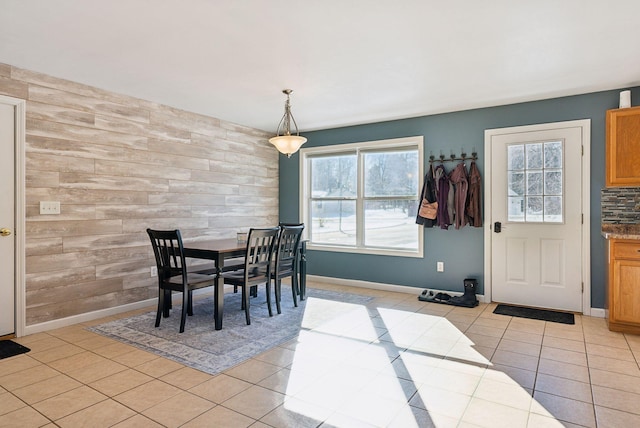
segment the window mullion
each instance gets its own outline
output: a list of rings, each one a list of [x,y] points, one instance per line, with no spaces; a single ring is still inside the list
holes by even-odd
[[[364,222],[364,163],[363,159],[364,153],[360,150],[357,151],[357,190],[356,213],[356,242],[358,247],[364,247],[364,229],[365,231]]]

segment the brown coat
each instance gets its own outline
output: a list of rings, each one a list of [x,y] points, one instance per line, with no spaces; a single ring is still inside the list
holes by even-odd
[[[469,170],[469,192],[466,213],[469,218],[471,227],[482,227],[483,223],[482,216],[481,176],[479,171],[475,162],[471,162]]]
[[[454,224],[456,229],[459,229],[463,227],[468,223],[466,215],[466,206],[468,187],[469,187],[466,169],[464,163],[459,163],[451,173],[449,177],[451,182],[455,185],[454,196]]]

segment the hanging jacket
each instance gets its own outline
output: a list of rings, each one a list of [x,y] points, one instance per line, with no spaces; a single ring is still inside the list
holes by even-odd
[[[466,215],[466,205],[468,189],[468,181],[466,169],[464,163],[459,163],[449,175],[449,179],[453,183],[455,191],[453,200],[454,208],[454,216],[453,223],[456,229],[459,229],[463,227],[468,223]]]
[[[418,208],[423,199],[427,199],[429,203],[430,202],[436,202],[436,186],[434,178],[434,171],[433,166],[431,163],[429,169],[425,176],[422,190],[420,199],[418,203]],[[432,228],[436,224],[436,220],[432,219],[428,219],[420,216],[418,209],[418,213],[416,217],[416,223],[428,228]]]
[[[471,162],[469,170],[469,193],[466,213],[469,218],[470,225],[474,227],[482,227],[483,223],[482,216],[482,207],[481,184],[481,176],[479,171],[475,162]]]
[[[448,216],[449,220],[449,225],[454,224],[455,216],[455,202],[454,198],[455,194],[455,186],[451,179],[450,175],[454,171],[451,171],[447,176],[449,180],[449,189],[447,201]]]
[[[436,220],[436,224],[442,229],[448,229],[450,222],[450,218],[448,212],[449,183],[449,178],[442,164],[436,167],[434,171],[434,178],[437,188],[436,198],[438,203],[438,214]]]

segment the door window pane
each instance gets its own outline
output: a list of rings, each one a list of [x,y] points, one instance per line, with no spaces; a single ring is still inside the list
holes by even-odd
[[[544,144],[544,168],[561,168],[563,164],[562,149],[562,144],[561,140],[556,142],[548,142]]]
[[[508,221],[517,222],[563,222],[563,153],[564,147],[562,141],[551,141],[511,145],[507,147],[507,205]]]
[[[542,155],[542,143],[529,143],[525,145],[526,149],[526,169],[538,169],[542,168],[543,164]]]
[[[511,145],[507,147],[507,169],[511,171],[522,170],[524,169],[524,145]]]
[[[527,171],[527,195],[543,195],[543,190],[542,171]]]
[[[526,212],[525,216],[527,221],[538,222],[543,221],[543,196],[526,196]]]
[[[544,187],[544,191],[545,195],[562,195],[562,170],[552,170],[550,171],[545,171]]]
[[[524,199],[523,195],[518,197],[508,197],[508,217],[509,221],[520,222],[525,221],[524,208]]]
[[[524,176],[524,172],[508,172],[508,184],[509,196],[525,196]]]
[[[545,196],[544,207],[544,215],[545,221],[552,222],[563,222],[562,215],[563,208],[562,205],[562,197],[558,196]]]

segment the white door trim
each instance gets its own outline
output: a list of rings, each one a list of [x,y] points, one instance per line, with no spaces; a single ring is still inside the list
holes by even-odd
[[[25,164],[26,100],[0,95],[0,103],[14,106],[15,110],[15,212],[15,228],[14,232],[15,244],[15,335],[19,337],[23,336],[26,322],[26,292],[25,279],[26,275],[25,264],[25,234],[26,212],[25,185],[26,169]]]
[[[583,223],[581,228],[582,232],[582,275],[584,286],[582,299],[583,315],[591,316],[590,235],[590,148],[591,139],[590,135],[591,125],[591,119],[578,120],[552,123],[485,130],[485,160],[484,171],[485,179],[484,190],[485,198],[484,203],[485,213],[484,242],[484,296],[487,303],[492,302],[492,286],[491,282],[492,274],[492,227],[491,196],[492,174],[491,167],[492,151],[491,140],[493,136],[523,132],[533,132],[552,129],[575,127],[580,127],[582,132],[582,145],[583,149],[582,164],[582,174],[581,178]]]

